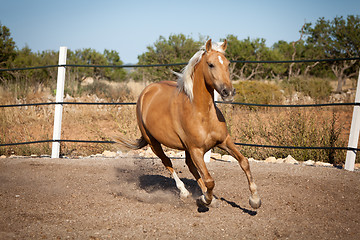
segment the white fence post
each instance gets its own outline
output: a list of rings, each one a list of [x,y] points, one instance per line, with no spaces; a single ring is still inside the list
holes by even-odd
[[[353,111],[352,121],[351,126],[348,145],[349,148],[357,148],[358,144],[360,129],[360,107],[359,105],[355,105]],[[354,171],[354,168],[356,156],[356,151],[354,150],[348,150],[346,155],[345,168],[345,169],[350,171]],[[356,90],[355,103],[360,103],[360,69],[358,79],[357,86]]]
[[[62,117],[63,105],[61,104],[56,104],[55,107],[54,121],[53,136],[53,140],[60,140],[61,138],[61,129]],[[56,96],[56,102],[63,102],[64,91],[65,75],[65,66],[60,66],[62,67],[58,67],[57,83]],[[59,65],[66,65],[67,48],[68,47],[60,47],[59,56]],[[60,148],[60,142],[53,142],[52,145],[52,153],[51,158],[59,158]]]
[[[204,162],[208,163],[209,161],[210,163],[211,153],[211,148],[209,151],[204,154]],[[218,101],[220,98],[220,97],[219,93],[215,90],[214,91],[214,101]]]

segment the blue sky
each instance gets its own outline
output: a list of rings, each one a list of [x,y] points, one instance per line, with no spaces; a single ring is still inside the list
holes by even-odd
[[[64,0],[60,1],[46,0],[0,0],[0,22],[9,28],[18,48],[28,45],[33,51],[52,50],[58,50],[60,46],[66,46],[72,50],[87,48],[93,48],[100,52],[106,49],[111,49],[119,52],[121,60],[127,63],[137,63],[137,56],[146,51],[146,47],[153,44],[161,35],[167,37],[171,34],[184,34],[198,40],[200,35],[209,36],[215,41],[225,38],[228,34],[232,34],[241,39],[248,38],[265,38],[268,47],[279,40],[292,41],[299,39],[299,31],[305,22],[315,23],[318,18],[332,19],[337,16],[360,15],[360,0],[300,0],[295,1],[289,0],[268,1],[262,0],[249,1],[233,0],[202,1],[190,0],[137,0],[94,0]]]

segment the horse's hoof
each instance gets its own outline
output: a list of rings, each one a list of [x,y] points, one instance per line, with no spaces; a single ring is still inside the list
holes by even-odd
[[[202,195],[196,200],[196,202],[199,207],[202,206],[208,207],[211,203],[211,200],[210,202],[206,201],[205,197],[206,196]]]
[[[218,208],[220,206],[220,202],[215,198],[213,198],[213,199],[209,205],[209,207],[214,208]]]
[[[191,194],[187,191],[185,192],[181,192],[180,195],[180,199],[183,200],[187,199],[190,195]]]
[[[250,206],[254,209],[258,209],[261,205],[261,199],[258,197],[256,197],[250,196],[249,201]]]

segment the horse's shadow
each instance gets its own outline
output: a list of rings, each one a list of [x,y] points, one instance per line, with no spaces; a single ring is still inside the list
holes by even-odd
[[[176,187],[174,180],[171,178],[160,175],[143,175],[139,176],[139,187],[149,193],[156,192],[154,191],[162,190],[170,192],[176,195],[180,194],[179,193],[178,189]],[[197,198],[197,197],[201,196],[202,193],[195,180],[185,178],[181,178],[181,180],[185,185],[187,189],[191,194],[193,198]]]
[[[122,187],[115,190],[117,196],[125,196],[129,198],[133,198],[139,201],[154,202],[166,202],[173,201],[177,199],[180,201],[179,192],[173,178],[157,174],[145,174],[139,171],[119,168],[116,171],[118,179],[117,184]],[[191,194],[191,199],[195,202],[202,194],[201,190],[197,183],[194,179],[181,178],[187,189]],[[219,202],[220,201],[229,205],[234,208],[238,209],[252,216],[256,216],[257,212],[242,207],[234,202],[229,201],[222,197],[220,198],[214,195],[215,199]],[[198,205],[198,212],[205,212],[210,211],[208,207]],[[135,190],[138,189],[147,193],[145,197]],[[131,185],[123,185],[124,181]]]
[[[234,202],[229,201],[224,198],[220,198],[220,200],[225,202],[235,208],[237,208],[241,210],[245,213],[249,214],[249,215],[253,216],[257,215],[257,211],[253,211],[242,207]]]
[[[178,190],[175,186],[175,181],[171,178],[160,175],[140,175],[139,178],[139,187],[149,193],[155,192],[159,190],[169,191],[175,195],[179,195]],[[193,199],[196,199],[202,195],[201,189],[198,186],[197,182],[193,179],[181,178],[189,192],[191,193]],[[222,197],[220,199],[214,196],[218,201],[220,200],[233,207],[239,209],[243,212],[252,216],[257,215],[257,212],[242,207],[234,202],[229,201]],[[209,208],[205,206],[198,206],[198,212],[205,212],[209,211]]]

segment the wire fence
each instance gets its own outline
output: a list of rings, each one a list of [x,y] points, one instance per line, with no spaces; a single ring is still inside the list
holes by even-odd
[[[64,64],[56,65],[38,66],[30,67],[16,68],[4,69],[0,69],[0,72],[13,71],[31,70],[38,69],[50,68],[65,67],[80,67],[103,68],[132,68],[155,67],[164,67],[177,66],[188,65],[187,61],[182,63],[159,64],[152,64],[142,65],[135,64],[113,65],[93,65],[71,64]],[[276,64],[285,63],[299,63],[303,62],[307,63],[314,62],[326,62],[343,61],[356,60],[360,60],[360,57],[354,57],[352,58],[344,58],[326,59],[304,60],[261,60],[257,61],[241,60],[231,60],[230,63],[272,63]]]
[[[134,65],[130,64],[124,65],[90,65],[68,64],[53,65],[29,67],[22,68],[0,69],[0,72],[13,71],[18,71],[62,67],[76,67],[111,68],[129,68],[152,67],[165,67],[186,65],[188,63],[173,63],[171,64],[161,64],[139,65]],[[283,105],[263,104],[232,102],[228,102],[216,101],[216,103],[221,104],[241,105],[245,106],[262,107],[290,108],[299,107],[305,108],[308,107],[318,107],[341,106],[360,106],[360,102],[346,103],[336,103],[314,104]],[[136,105],[136,102],[100,102],[102,103],[94,102],[47,102],[45,103],[32,103],[20,104],[0,105],[0,108],[22,107],[29,106],[58,105],[56,104],[69,105]],[[307,146],[286,146],[266,145],[242,143],[235,143],[235,145],[252,147],[273,148],[296,149],[306,149],[329,150],[338,150],[359,151],[360,148],[346,147],[339,147],[315,146],[311,147]],[[21,145],[43,143],[51,143],[55,142],[64,143],[68,142],[77,143],[90,143],[113,144],[117,142],[111,141],[87,140],[72,140],[61,139],[57,140],[43,140],[12,143],[1,143],[0,147]],[[297,60],[275,61],[252,61],[232,60],[231,63],[275,63],[279,64],[284,63],[317,62],[328,62],[354,60],[360,60],[360,57],[355,57],[351,58],[322,59],[308,60]]]
[[[215,103],[219,104],[240,105],[244,106],[265,107],[288,108],[301,107],[305,108],[306,107],[319,107],[342,106],[360,106],[360,103],[352,102],[354,103],[335,103],[313,104],[297,104],[293,105],[287,104],[282,105],[270,104],[263,104],[249,103],[235,102],[231,102],[215,101]],[[136,102],[47,102],[45,103],[32,103],[18,104],[0,105],[0,108],[21,107],[30,106],[55,105],[57,104],[68,105],[136,105]]]

